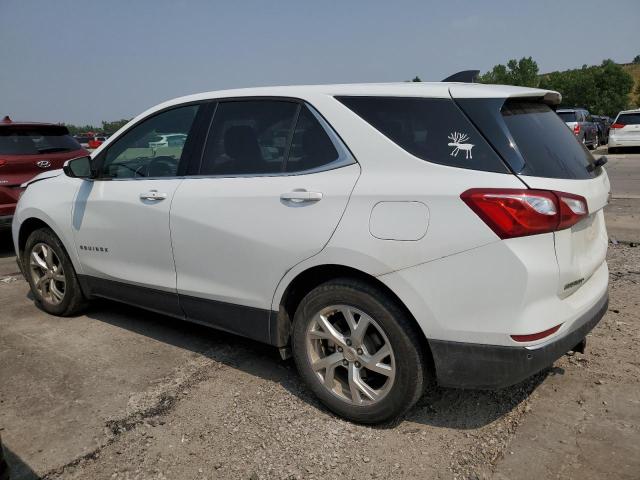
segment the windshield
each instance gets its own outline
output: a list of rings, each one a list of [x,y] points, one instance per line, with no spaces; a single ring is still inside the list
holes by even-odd
[[[64,127],[50,126],[11,126],[9,127],[0,127],[0,154],[9,155],[36,155],[46,153],[66,152],[81,149],[80,145],[68,134],[68,130]]]
[[[572,111],[568,112],[557,112],[557,115],[565,122],[575,122],[576,120],[576,113]]]
[[[618,118],[615,123],[618,123],[624,125],[640,125],[640,113],[628,113],[624,114],[620,114]]]

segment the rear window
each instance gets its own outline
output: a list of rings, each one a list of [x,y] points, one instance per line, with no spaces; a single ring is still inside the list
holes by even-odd
[[[576,112],[570,111],[572,112],[557,112],[557,115],[565,122],[575,122],[577,121]]]
[[[595,177],[597,172],[589,172],[587,168],[593,161],[593,156],[576,138],[572,131],[566,127],[561,118],[546,104],[516,100],[508,101],[503,106],[501,110],[502,117],[525,163],[524,167],[519,173],[532,176],[569,179],[585,179]]]
[[[624,114],[620,114],[617,119],[615,123],[618,123],[624,125],[639,125],[640,123],[640,113],[626,113]]]
[[[39,127],[27,126],[5,126],[0,128],[0,154],[9,155],[32,155],[73,151],[81,148],[77,141],[68,134],[68,130],[64,127],[50,126]]]
[[[335,97],[342,103],[403,149],[422,160],[454,167],[503,173],[509,172],[506,166],[451,99],[392,97],[344,97]]]

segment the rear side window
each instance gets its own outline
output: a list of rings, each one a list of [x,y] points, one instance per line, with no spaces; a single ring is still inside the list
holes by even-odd
[[[0,154],[7,155],[33,155],[74,151],[82,148],[74,138],[70,136],[66,127],[53,125],[51,126],[6,126],[0,127]]]
[[[576,112],[570,111],[572,112],[557,112],[557,115],[565,122],[574,122],[578,121],[577,119]]]
[[[619,115],[615,122],[624,125],[640,125],[640,113],[626,113]]]
[[[321,167],[338,160],[339,154],[327,133],[309,109],[305,106],[300,113],[293,136],[290,152],[286,164],[285,172],[296,172],[305,171]]]
[[[568,129],[561,118],[547,104],[516,100],[512,101],[508,100],[503,106],[501,110],[502,117],[511,136],[525,163],[524,167],[519,173],[532,176],[568,179],[587,179],[596,176],[596,172],[589,172],[587,167],[593,162],[593,157],[586,148],[575,137],[572,131]]]
[[[345,105],[403,149],[422,160],[454,167],[503,173],[508,172],[506,166],[451,99],[392,97],[358,97],[336,97],[339,101]]]

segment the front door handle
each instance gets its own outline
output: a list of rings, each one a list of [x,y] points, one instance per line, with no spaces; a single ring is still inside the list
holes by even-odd
[[[167,198],[167,194],[165,193],[160,193],[156,190],[150,190],[150,191],[143,193],[140,194],[140,199],[144,200],[159,201],[163,200]]]
[[[297,203],[308,202],[315,202],[319,201],[323,198],[323,194],[320,192],[311,192],[304,190],[296,190],[291,192],[283,193],[279,196],[281,200],[286,201]]]

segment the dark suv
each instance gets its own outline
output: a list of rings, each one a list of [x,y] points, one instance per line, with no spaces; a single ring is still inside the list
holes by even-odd
[[[599,143],[598,132],[598,128],[591,115],[586,109],[578,108],[564,108],[555,111],[574,133],[579,140],[590,149],[594,149],[598,147]]]
[[[10,226],[15,207],[22,190],[21,185],[40,173],[49,170],[61,169],[66,160],[88,154],[69,133],[66,127],[54,124],[36,123],[23,123],[13,122],[6,116],[0,123],[0,228]]]

